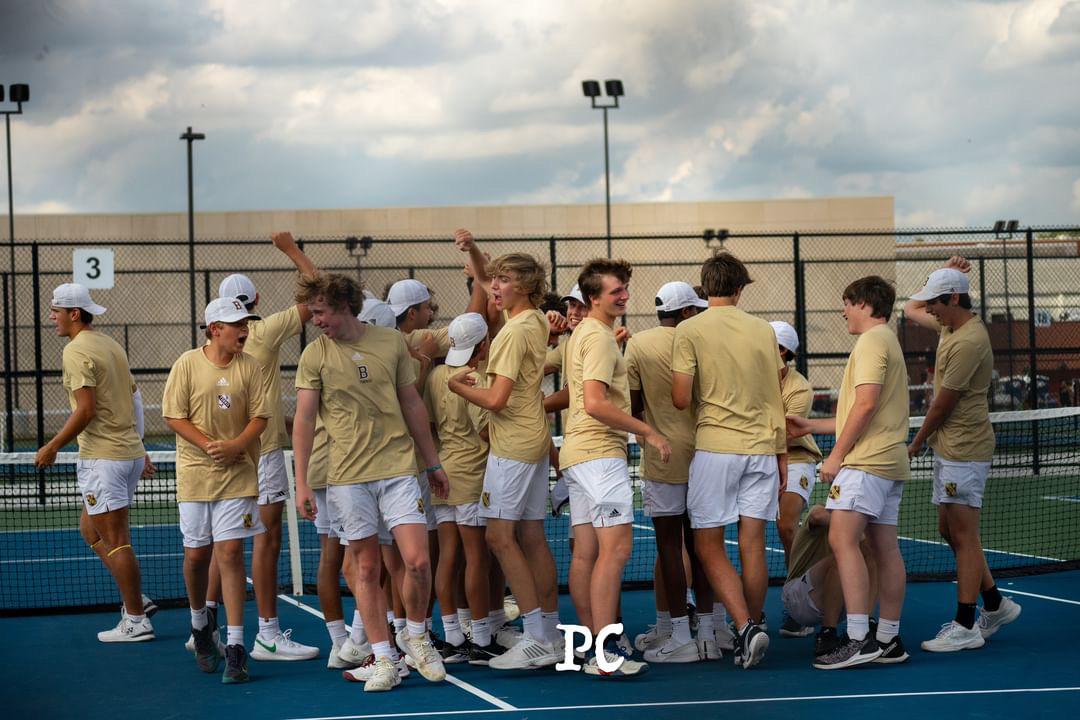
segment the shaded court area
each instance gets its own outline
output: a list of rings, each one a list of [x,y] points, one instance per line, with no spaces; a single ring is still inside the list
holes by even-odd
[[[882,719],[908,717],[1065,717],[1080,698],[1080,655],[1075,650],[1080,631],[1080,570],[1003,579],[998,586],[1023,606],[1022,617],[993,636],[981,650],[936,655],[918,650],[919,641],[932,637],[955,610],[955,587],[951,582],[909,584],[901,633],[912,656],[906,664],[827,672],[810,668],[813,638],[785,639],[775,633],[781,613],[779,588],[770,588],[766,609],[771,645],[763,665],[747,671],[733,665],[729,656],[709,663],[654,665],[646,676],[624,681],[551,670],[502,673],[468,665],[450,665],[448,682],[432,685],[414,673],[391,693],[369,694],[325,666],[329,642],[315,597],[282,596],[281,621],[302,641],[324,648],[319,660],[297,663],[248,662],[253,682],[237,686],[222,686],[219,675],[201,674],[183,647],[190,621],[188,609],[162,610],[152,619],[158,636],[152,643],[109,645],[98,643],[95,633],[114,624],[118,615],[101,613],[2,618],[0,624],[6,638],[3,662],[18,671],[19,685],[6,684],[4,710],[7,717],[201,718],[391,718],[402,717],[588,718],[664,718],[690,714],[696,717],[868,716]],[[651,592],[635,591],[623,593],[623,618],[630,635],[644,631],[654,615]],[[248,647],[254,638],[255,607],[249,601],[246,617]],[[561,596],[563,621],[574,618],[569,596]],[[346,617],[351,617],[352,599],[346,599]]]

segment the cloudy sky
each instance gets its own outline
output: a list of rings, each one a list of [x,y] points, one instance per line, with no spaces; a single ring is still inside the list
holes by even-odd
[[[0,0],[0,83],[29,82],[32,100],[13,121],[16,212],[154,212],[186,209],[185,151],[177,136],[190,124],[208,138],[196,145],[196,206],[204,210],[603,202],[602,117],[581,94],[581,79],[622,78],[628,96],[610,117],[613,201],[694,200],[893,194],[899,226],[987,225],[999,218],[1019,218],[1023,224],[1077,223],[1080,212],[1080,0],[1005,2],[954,0],[619,0]]]

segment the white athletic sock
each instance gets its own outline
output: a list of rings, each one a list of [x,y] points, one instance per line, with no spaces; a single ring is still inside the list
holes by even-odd
[[[501,606],[499,608],[490,612],[488,617],[491,622],[491,629],[493,634],[503,627],[507,622],[505,611]]]
[[[325,623],[326,627],[334,648],[339,648],[348,636],[344,620],[340,620],[330,621]]]
[[[136,615],[127,614],[125,610],[125,615],[131,622],[136,623],[140,623],[146,619],[146,614]]]
[[[266,618],[258,617],[259,630],[258,635],[265,640],[272,640],[280,631],[279,621],[278,617]]]
[[[714,628],[719,627],[728,623],[728,615],[725,606],[719,602],[714,602],[711,614],[713,620]],[[699,613],[699,619],[701,616]]]
[[[350,638],[354,644],[361,645],[367,640],[367,636],[362,618],[359,610],[354,610],[353,620],[350,632]]]
[[[473,643],[479,646],[485,646],[490,644],[492,638],[491,634],[489,618],[484,618],[472,621],[472,639]]]
[[[533,610],[522,615],[523,625],[525,634],[537,641],[542,642],[546,642],[546,635],[540,608],[534,608]]]
[[[463,627],[472,622],[471,614],[470,610],[466,609],[457,609],[457,615],[459,622],[459,624]]]
[[[407,626],[407,620],[404,618],[399,618],[395,617],[393,620],[393,623],[395,634],[399,632]]]
[[[392,610],[387,610],[386,615],[386,621],[388,625],[393,625],[395,618]]]
[[[206,607],[212,609],[216,609],[219,605],[220,604],[216,601],[211,600],[207,600],[205,604]]]
[[[372,650],[376,658],[376,660],[385,658],[393,662],[398,659],[392,654],[391,646],[389,641],[373,643]]]
[[[244,629],[243,625],[227,625],[227,640],[226,645],[244,645]]]
[[[426,635],[427,629],[425,621],[417,621],[407,620],[406,623],[410,637],[422,637]]]
[[[209,623],[209,613],[205,607],[197,610],[191,609],[191,622],[193,629],[200,630],[206,627]]]
[[[857,614],[847,613],[847,627],[846,631],[850,639],[857,641],[861,641],[865,639],[869,631],[869,616],[866,614]]]
[[[698,615],[698,637],[701,638],[703,637],[708,640],[715,640],[715,627],[712,614]]]
[[[452,645],[458,646],[465,642],[465,636],[461,628],[457,613],[441,616],[443,625],[444,637],[446,642]]]
[[[672,618],[670,612],[664,611],[657,611],[656,618],[657,616],[656,629],[657,635],[661,637],[669,636],[672,632]]]
[[[892,641],[899,633],[900,620],[887,620],[882,617],[879,621],[876,635],[876,639],[879,643],[886,644]]]
[[[681,617],[674,617],[670,619],[671,633],[671,638],[679,645],[684,645],[692,641],[690,630],[689,617],[685,615]]]
[[[559,614],[556,610],[555,612],[541,612],[544,630],[547,642],[552,643],[562,639],[562,633],[556,628],[560,621]]]

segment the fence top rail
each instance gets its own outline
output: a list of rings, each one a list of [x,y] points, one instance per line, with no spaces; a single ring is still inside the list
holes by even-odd
[[[762,232],[727,232],[723,239],[790,239],[837,238],[894,237],[930,239],[940,237],[981,235],[993,238],[995,242],[1022,242],[1027,232],[1045,234],[1052,233],[1065,234],[1065,238],[1036,238],[1036,242],[1060,242],[1064,240],[1080,240],[1080,226],[1031,226],[1009,233],[997,232],[991,227],[947,228],[878,228],[839,230],[793,230]],[[589,242],[607,241],[607,234],[556,234],[547,233],[534,235],[477,235],[478,239],[487,242],[548,242],[552,241]],[[100,237],[92,238],[22,241],[3,243],[11,247],[46,247],[101,242],[116,246],[147,246],[147,240],[122,240]],[[452,238],[449,234],[408,236],[397,234],[383,235],[365,235],[361,237],[380,244],[401,244],[446,243]],[[705,240],[705,232],[658,232],[654,233],[624,233],[611,235],[611,239],[620,241],[670,239]],[[240,245],[266,245],[267,238],[195,238],[195,246]],[[317,244],[338,244],[358,239],[353,235],[333,235],[297,237],[298,242]],[[187,245],[191,243],[188,238],[164,238],[152,240],[153,245]]]

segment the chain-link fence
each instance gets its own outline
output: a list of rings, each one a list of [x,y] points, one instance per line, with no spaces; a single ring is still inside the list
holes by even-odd
[[[991,407],[1002,410],[1077,404],[1080,393],[1080,228],[1036,228],[1009,234],[990,230],[821,232],[736,235],[725,232],[611,237],[611,253],[635,265],[626,323],[633,333],[656,324],[653,295],[664,282],[680,279],[697,285],[702,261],[721,246],[745,261],[755,282],[745,290],[739,306],[766,319],[791,321],[802,338],[797,365],[819,391],[816,409],[830,413],[845,360],[852,344],[841,316],[841,291],[851,280],[872,273],[896,282],[898,301],[892,321],[908,359],[912,414],[926,411],[938,338],[902,318],[902,303],[949,255],[964,255],[972,262],[971,293],[976,310],[989,329],[996,359]],[[260,296],[259,312],[271,313],[291,304],[295,286],[295,268],[269,241],[260,239],[240,240],[160,241],[86,242],[81,245],[109,248],[114,254],[115,280],[112,288],[93,290],[94,300],[108,308],[93,324],[125,347],[146,403],[148,442],[172,446],[159,411],[164,383],[173,361],[202,337],[195,327],[223,277],[237,271],[252,277]],[[0,438],[6,451],[35,449],[60,428],[70,411],[60,380],[63,340],[47,318],[52,288],[73,278],[73,246],[69,241],[10,244],[6,271],[0,273],[3,298],[3,397]],[[358,274],[368,289],[381,296],[392,281],[413,276],[429,286],[438,307],[435,326],[444,325],[465,309],[467,298],[462,256],[447,238],[322,237],[300,239],[305,252],[319,269]],[[571,288],[584,261],[607,254],[607,237],[479,237],[484,250],[494,255],[511,251],[532,253],[550,269],[552,287],[562,294]],[[310,328],[282,351],[284,388],[291,387],[292,373]]]

